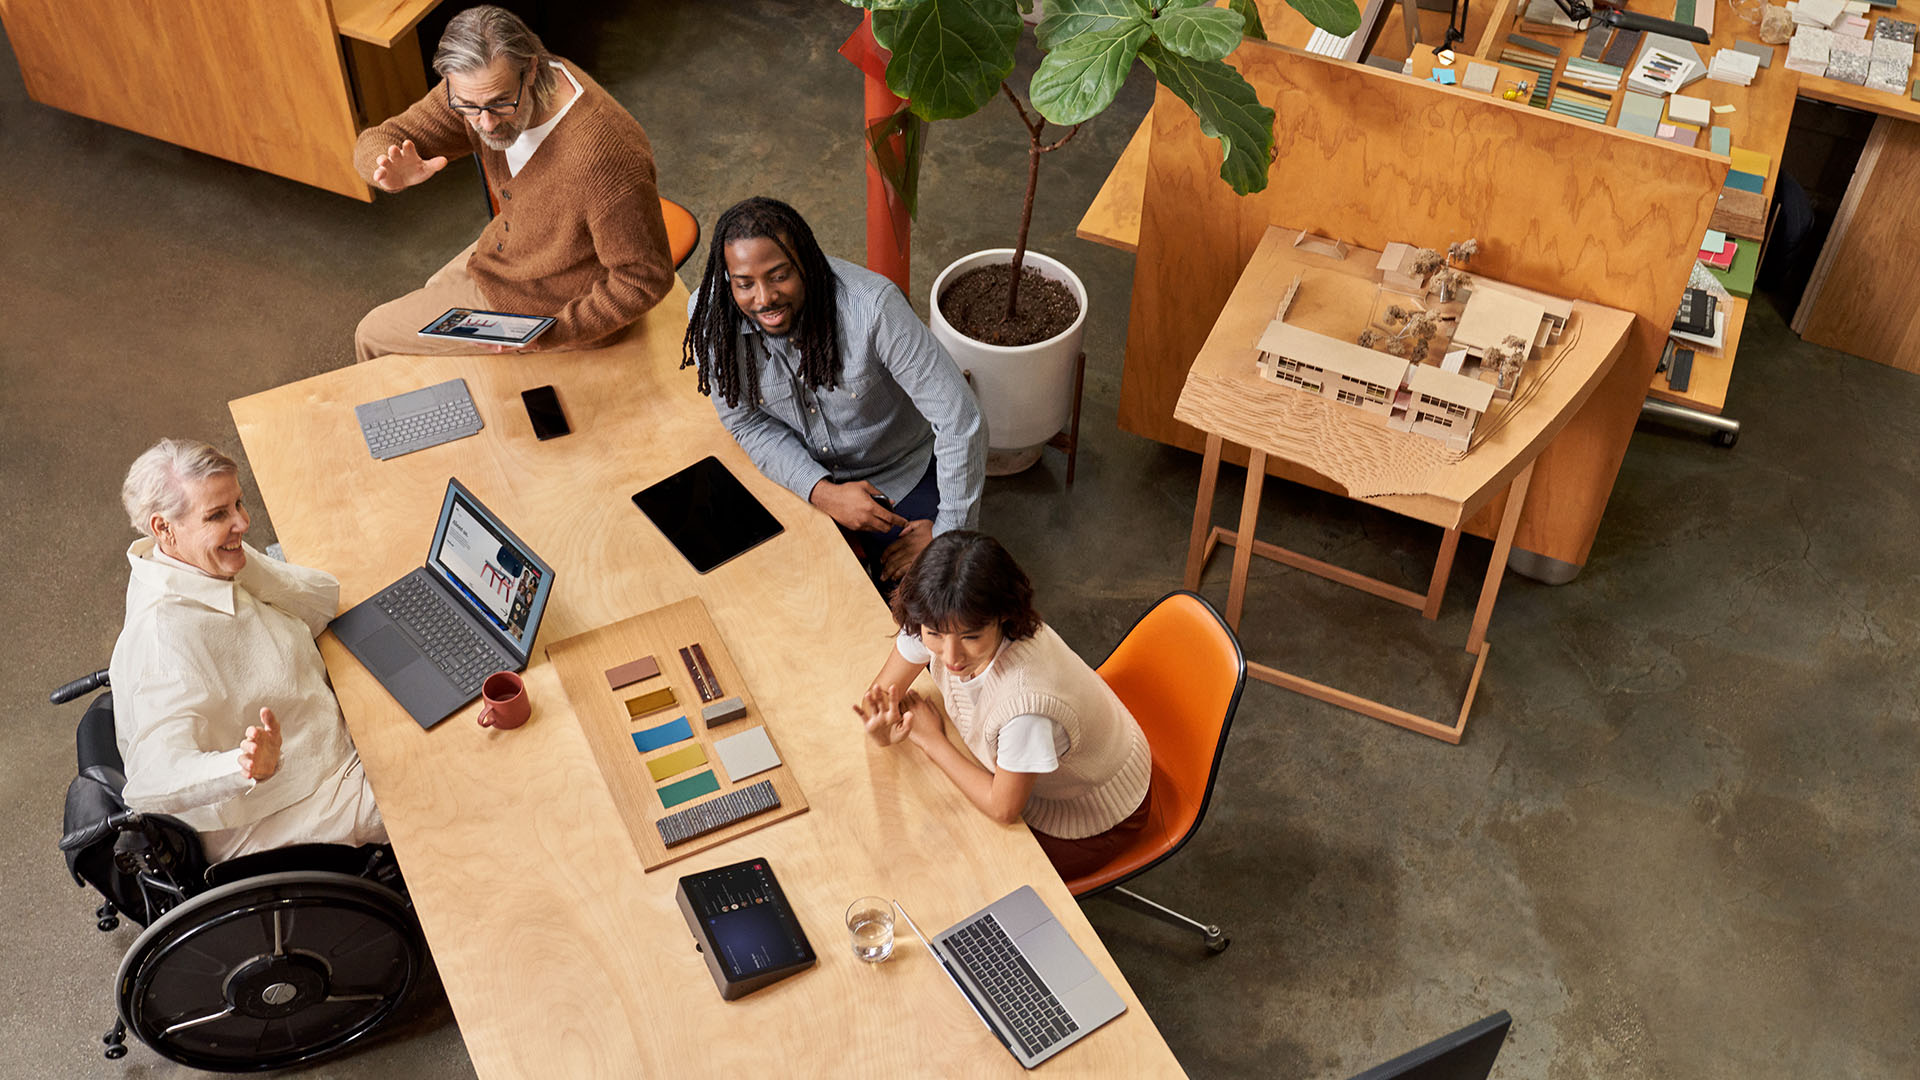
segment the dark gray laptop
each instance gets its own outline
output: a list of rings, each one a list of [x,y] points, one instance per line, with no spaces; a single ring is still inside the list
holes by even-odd
[[[1022,1065],[1030,1069],[1126,1010],[1125,1004],[1031,887],[1024,886],[928,940],[902,906],[895,904],[913,932],[936,957],[979,1016]]]
[[[450,478],[425,565],[331,621],[330,629],[423,728],[429,728],[476,698],[486,677],[499,670],[521,671],[525,667],[554,582],[554,572],[456,480]]]

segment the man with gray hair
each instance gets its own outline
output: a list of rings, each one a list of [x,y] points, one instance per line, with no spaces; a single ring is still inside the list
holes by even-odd
[[[497,6],[463,10],[449,22],[432,62],[442,81],[405,112],[359,134],[354,160],[361,177],[385,192],[399,192],[433,177],[457,154],[476,153],[498,210],[476,241],[430,277],[422,288],[373,309],[356,328],[355,347],[360,361],[389,353],[438,354],[498,351],[491,345],[416,336],[417,332],[452,307],[554,317],[556,323],[529,348],[586,348],[608,343],[653,307],[669,288],[673,271],[650,145],[638,121],[577,66],[551,55],[520,18]]]
[[[124,624],[109,665],[116,733],[127,776],[122,797],[132,810],[176,816],[199,833],[210,862],[299,843],[384,844],[386,831],[313,640],[326,629],[338,606],[338,581],[328,574],[266,558],[243,541],[250,524],[233,461],[206,443],[166,438],[135,459],[121,492],[132,526],[143,534],[126,552],[131,569]]]

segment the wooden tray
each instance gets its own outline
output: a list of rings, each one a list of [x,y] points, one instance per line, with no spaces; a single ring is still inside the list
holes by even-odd
[[[766,724],[764,718],[699,598],[684,600],[551,644],[546,649],[647,872],[808,810],[807,802],[770,728],[767,735],[783,763],[738,783],[729,778],[713,746],[716,741]],[[664,809],[645,762],[686,748],[686,740],[641,755],[632,739],[632,733],[669,722],[680,715],[687,718],[695,740],[704,747],[716,778],[722,781],[719,791]],[[668,849],[662,842],[655,821],[765,779],[772,782],[782,805]],[[699,642],[719,686],[720,698],[741,697],[748,715],[709,732],[700,717],[702,701],[678,650]],[[615,690],[609,689],[606,670],[650,654],[659,664],[661,675]],[[670,685],[678,698],[675,706],[632,720],[624,704],[629,698]],[[697,768],[663,781],[669,783],[698,774]]]

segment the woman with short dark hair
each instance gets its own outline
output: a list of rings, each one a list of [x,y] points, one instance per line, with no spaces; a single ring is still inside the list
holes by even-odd
[[[1032,583],[998,542],[980,533],[957,530],[935,538],[909,569],[892,596],[892,613],[900,628],[893,651],[856,710],[870,735],[884,747],[908,741],[925,753],[984,814],[1005,825],[1024,819],[1063,878],[1076,878],[1105,864],[1147,822],[1152,758],[1143,732],[1117,695],[1034,611]],[[922,668],[930,673],[946,707],[910,688]],[[949,719],[975,760],[968,760],[945,736]]]

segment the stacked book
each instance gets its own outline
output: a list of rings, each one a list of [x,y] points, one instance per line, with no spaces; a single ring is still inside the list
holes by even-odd
[[[1717,81],[1742,86],[1750,85],[1759,68],[1759,58],[1752,54],[1731,48],[1718,50],[1709,65],[1708,77]]]
[[[1836,33],[1832,35],[1829,50],[1829,61],[1824,75],[1828,78],[1854,85],[1864,86],[1868,77],[1872,55],[1872,44],[1866,40]]]
[[[1562,82],[1570,82],[1592,90],[1604,91],[1610,94],[1618,90],[1624,76],[1624,69],[1618,66],[1582,57],[1574,57],[1567,60],[1562,76]]]
[[[1611,96],[1569,84],[1563,79],[1552,93],[1549,108],[1553,112],[1604,125],[1612,105]]]
[[[1914,56],[1916,24],[1880,16],[1876,23],[1872,45],[1871,61],[1866,85],[1870,88],[1901,95],[1907,91]]]
[[[1788,69],[1816,76],[1826,75],[1834,36],[1829,30],[1808,26],[1800,26],[1789,41],[1785,65]]]

